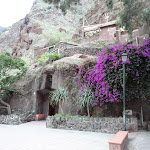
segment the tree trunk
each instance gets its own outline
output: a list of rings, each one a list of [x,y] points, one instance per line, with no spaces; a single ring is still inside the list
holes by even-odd
[[[5,102],[0,98],[0,102],[4,105],[5,105],[9,115],[11,114],[11,109],[9,104]]]
[[[64,113],[62,107],[62,102],[60,102],[60,106],[59,104],[61,112],[64,117]]]
[[[87,107],[88,117],[90,117],[90,113],[88,104],[87,102]]]

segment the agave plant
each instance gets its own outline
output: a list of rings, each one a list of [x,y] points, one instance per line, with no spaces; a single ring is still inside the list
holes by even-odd
[[[81,95],[80,93],[80,95],[78,100],[78,104],[83,108],[86,107],[87,109],[88,117],[90,117],[90,108],[94,106],[94,102],[95,98],[94,93],[90,90],[92,89],[89,89],[85,88],[83,93],[83,90]]]
[[[68,97],[68,91],[66,89],[59,86],[58,85],[58,89],[54,91],[50,92],[50,97],[49,95],[50,100],[50,104],[52,105],[57,104],[55,105],[59,104],[61,105],[59,105],[60,107],[61,112],[64,116],[64,112],[62,108],[62,103],[64,103],[64,102],[69,100]]]

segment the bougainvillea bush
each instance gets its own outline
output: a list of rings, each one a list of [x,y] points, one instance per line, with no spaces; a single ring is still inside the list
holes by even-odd
[[[81,89],[81,90],[85,88],[86,87],[94,92],[95,96],[95,100],[94,104],[96,105],[98,104],[102,104],[106,102],[121,102],[122,100],[123,82],[123,63],[121,57],[122,53],[126,52],[128,54],[128,58],[125,67],[126,65],[126,86],[125,84],[126,92],[126,101],[139,99],[144,100],[150,100],[150,45],[150,38],[146,39],[148,40],[144,40],[143,44],[139,46],[130,45],[125,43],[123,44],[119,43],[118,45],[114,45],[110,47],[107,49],[103,49],[102,52],[97,55],[96,65],[90,66],[91,65],[89,64],[94,63],[89,60],[88,60],[78,67],[78,72],[76,77],[79,79],[78,83]]]

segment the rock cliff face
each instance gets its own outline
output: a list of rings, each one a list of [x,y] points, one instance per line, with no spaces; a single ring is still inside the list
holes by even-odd
[[[114,0],[114,5],[112,10],[109,10],[106,5],[106,0],[96,0],[94,4],[93,3],[93,7],[90,8],[86,14],[85,17],[87,21],[85,21],[86,26],[88,21],[89,24],[102,24],[107,22],[112,21],[117,19],[117,15],[119,11],[120,11],[122,6],[120,1],[118,0]]]
[[[0,33],[0,53],[4,51],[6,51],[12,53],[12,48],[13,50],[14,42],[15,44],[19,36],[19,30],[21,23],[22,25],[23,19],[14,24],[12,26],[5,29],[4,30],[4,31]]]
[[[72,37],[76,30],[77,24],[79,23],[79,19],[82,18],[83,14],[88,10],[93,2],[92,0],[82,0],[82,3],[75,6],[73,11],[68,11],[66,15],[64,16],[62,12],[54,7],[54,6],[46,3],[41,0],[35,0],[31,9],[30,13],[26,15],[26,17],[5,30],[5,31],[0,34],[0,53],[3,51],[7,51],[11,53],[15,57],[21,57],[21,56],[33,58],[33,57],[38,55],[38,54],[42,49],[42,48],[50,45],[54,45],[56,43],[60,41],[69,41]],[[84,9],[82,9],[82,5],[84,5]]]
[[[94,58],[92,59],[96,58],[88,55],[77,54],[71,57],[66,57],[49,64],[45,65],[32,64],[26,75],[26,76],[14,83],[12,87],[14,87],[16,92],[17,93],[13,93],[13,95],[11,98],[10,103],[11,109],[18,113],[19,109],[21,113],[28,112],[28,111],[48,115],[49,111],[49,99],[46,94],[55,89],[59,86],[67,88],[67,86],[71,87],[69,93],[70,93],[69,97],[70,101],[63,104],[64,113],[67,114],[78,114],[79,108],[76,103],[76,99],[72,97],[72,91],[74,90],[73,86],[75,73],[79,62],[86,60],[88,58]],[[57,110],[57,113],[59,113],[59,110]]]

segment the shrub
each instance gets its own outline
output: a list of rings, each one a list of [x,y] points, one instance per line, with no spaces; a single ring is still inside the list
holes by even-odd
[[[28,68],[27,68],[26,64],[22,59],[18,58],[14,58],[10,55],[12,54],[7,53],[3,53],[1,54],[0,55],[0,104],[1,102],[4,106],[4,108],[6,108],[8,112],[8,114],[11,114],[11,109],[9,104],[4,101],[6,97],[10,96],[10,91],[15,91],[15,89],[10,86],[15,82],[15,81],[19,79],[24,75],[25,75]]]
[[[61,114],[55,114],[54,117],[63,117],[63,115]]]
[[[64,55],[60,55],[56,53],[52,54],[48,52],[45,52],[45,54],[44,52],[38,60],[38,61],[41,65],[41,63],[47,63],[49,60],[51,56],[54,60],[62,59],[60,58],[64,57]]]
[[[60,107],[61,112],[64,116],[63,108],[62,107],[62,103],[69,100],[68,97],[68,91],[66,89],[59,86],[57,90],[50,92],[50,97],[49,95],[50,103],[51,105],[56,104],[56,105],[59,104],[61,105],[59,105]]]
[[[79,97],[78,102],[78,104],[82,107],[80,108],[85,108],[86,107],[88,115],[89,118],[90,116],[90,107],[91,109],[94,105],[94,101],[95,97],[93,91],[92,93],[91,89],[84,88],[83,91],[80,92],[82,92]]]
[[[94,91],[95,96],[95,100],[94,105],[110,102],[121,102],[122,100],[122,90],[123,86],[124,86],[122,81],[123,77],[123,64],[121,58],[122,53],[124,52],[128,53],[128,59],[126,65],[126,97],[127,101],[130,100],[138,99],[145,100],[150,100],[150,81],[149,83],[150,75],[150,38],[146,40],[145,40],[141,46],[137,46],[131,45],[125,43],[123,44],[119,43],[118,45],[114,45],[106,49],[103,49],[103,51],[97,55],[97,64],[92,67],[93,68],[89,67],[91,63],[85,63],[77,68],[79,71],[77,75],[79,79],[78,83],[82,90],[86,87],[91,90]]]
[[[87,118],[89,116],[85,116],[75,115],[74,116],[70,114],[66,114],[64,117],[70,118],[69,117],[73,118],[74,117],[78,117]],[[57,117],[63,117],[63,115],[61,114],[56,114],[54,115],[55,119]]]

